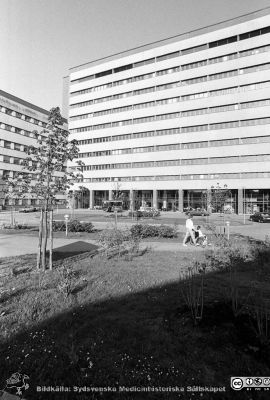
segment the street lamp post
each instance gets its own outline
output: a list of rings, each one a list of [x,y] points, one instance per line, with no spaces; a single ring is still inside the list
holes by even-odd
[[[64,217],[66,226],[66,237],[68,234],[68,224],[69,216],[67,213]]]
[[[230,221],[226,221],[227,229],[227,238],[229,241],[230,235]]]

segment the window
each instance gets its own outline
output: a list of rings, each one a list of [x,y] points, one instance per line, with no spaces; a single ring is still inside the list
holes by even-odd
[[[156,76],[162,76],[167,74],[174,73],[180,71],[180,67],[173,67],[175,68],[170,68],[159,71],[156,72]]]
[[[17,165],[20,165],[21,161],[21,159],[19,158],[14,157],[13,161],[14,159],[13,163]]]
[[[164,90],[172,88],[175,88],[179,86],[179,82],[178,81],[176,82],[170,83],[162,85],[157,86],[156,89],[157,90]]]
[[[268,33],[270,32],[270,27],[267,27],[263,28],[247,32],[239,35],[239,40],[243,40],[257,36]]]
[[[156,164],[157,167],[174,166],[176,166],[180,165],[180,160],[165,160],[161,161],[157,161]]]
[[[11,157],[4,155],[3,158],[3,162],[8,163],[12,162],[11,161]]]
[[[204,50],[208,48],[208,45],[206,44],[202,44],[204,45],[201,45],[193,47],[186,49],[181,50],[181,55],[185,55],[190,54],[194,52],[200,51]]]
[[[167,151],[176,150],[180,149],[180,144],[176,143],[178,144],[176,144],[160,145],[156,146],[156,151]]]
[[[208,59],[192,63],[181,65],[181,70],[187,70],[191,69],[196,68],[207,65],[208,64],[208,60],[206,60]]]
[[[156,57],[156,61],[158,62],[172,58],[178,57],[180,54],[180,52],[178,51],[176,52],[170,53],[160,56]]]
[[[228,38],[227,38],[216,41],[210,42],[209,44],[209,48],[217,47],[220,46],[235,42],[237,41],[237,36],[233,36]]]
[[[209,75],[209,80],[221,79],[229,77],[235,76],[239,73],[238,72],[237,70],[231,70],[233,71],[228,71],[220,73]]]
[[[137,62],[133,64],[134,68],[150,64],[155,62],[155,58],[150,58],[152,59],[145,60],[138,62]]]
[[[14,144],[14,149],[18,151],[22,150],[21,149],[21,145],[17,143]],[[23,148],[25,147],[23,146],[22,146]],[[26,148],[25,149],[26,151]]]
[[[133,67],[133,65],[132,64],[128,64],[128,65],[117,67],[113,69],[113,72],[116,73],[130,69],[134,68]]]
[[[11,142],[9,141],[4,141],[4,148],[11,149]]]
[[[237,121],[232,121],[230,122],[226,122],[211,124],[209,126],[211,130],[217,129],[221,129],[234,128],[239,126],[239,122]]]
[[[257,72],[268,69],[270,68],[270,63],[264,63],[266,64],[262,64],[254,66],[241,69],[239,69],[239,74],[243,74],[248,73]]]
[[[181,130],[182,133],[195,132],[201,131],[205,131],[208,130],[208,125],[196,125],[194,126],[182,127]]]
[[[181,162],[182,165],[195,165],[206,164],[208,163],[208,159],[206,158],[199,158],[197,159],[182,159]]]
[[[231,157],[215,157],[209,158],[209,163],[218,163],[216,164],[223,163],[232,163],[239,162],[239,157],[237,156],[233,156]]]

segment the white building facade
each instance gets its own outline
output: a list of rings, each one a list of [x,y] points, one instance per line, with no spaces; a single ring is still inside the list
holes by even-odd
[[[69,121],[70,139],[78,139],[81,159],[85,164],[83,168],[84,181],[82,185],[89,190],[84,206],[91,208],[112,197],[113,191],[118,188],[126,195],[127,203],[131,204],[135,196],[143,203],[154,207],[181,210],[185,207],[205,207],[206,192],[212,187],[226,185],[231,192],[231,197],[228,201],[234,211],[240,213],[258,210],[265,211],[269,208],[270,182],[270,8],[205,28],[201,29],[89,63],[71,69],[69,77]]]
[[[36,140],[33,131],[41,132],[45,128],[48,121],[49,112],[46,110],[6,92],[0,90],[0,208],[7,208],[14,205],[18,208],[32,205],[39,205],[39,200],[32,196],[27,196],[23,199],[7,197],[4,193],[3,189],[5,184],[3,178],[9,177],[13,177],[15,173],[22,170],[21,162],[27,157],[27,146],[35,146]],[[57,196],[60,203],[64,205],[66,197],[63,193]]]

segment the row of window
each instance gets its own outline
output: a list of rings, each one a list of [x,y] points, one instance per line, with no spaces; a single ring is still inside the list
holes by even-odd
[[[165,114],[153,116],[148,117],[140,118],[133,119],[133,124],[135,120],[137,123],[142,122],[147,122],[152,121],[166,119],[181,117],[193,116],[197,115],[204,114],[219,112],[230,111],[255,107],[265,106],[270,105],[270,99],[265,99],[263,100],[253,101],[241,103],[237,103],[226,105],[212,107],[208,107],[183,111],[180,111],[176,113]],[[111,109],[92,113],[92,115],[88,114],[84,114],[92,117],[108,114],[110,114],[116,110],[121,111],[133,110],[138,108],[136,104],[135,106],[127,106],[115,109]],[[181,97],[175,97],[169,99],[154,101],[146,103],[148,107],[150,106],[158,106],[162,104],[170,104],[182,101],[181,100]],[[75,119],[79,119],[78,117],[74,117]],[[145,118],[148,119],[145,121]]]
[[[81,132],[94,130],[105,129],[118,126],[122,126],[134,124],[142,122],[147,122],[155,120],[156,119],[150,119],[154,117],[150,117],[138,118],[125,120],[109,122],[101,124],[91,125],[83,127],[76,128],[71,130],[71,132]],[[250,69],[258,71],[261,70],[265,69],[267,65],[267,69],[270,68],[270,63],[266,64],[249,68],[246,68],[246,70],[250,70]],[[220,76],[221,74],[223,78],[225,73],[226,74],[231,74],[232,71],[220,74],[214,74]],[[196,84],[199,78],[194,78],[196,80]],[[162,85],[165,86],[169,86],[167,85]],[[236,72],[239,71],[237,69]],[[177,82],[176,85],[178,85]],[[167,114],[162,114],[165,115]],[[171,117],[174,118],[176,117]],[[146,118],[151,118],[149,119]]]
[[[27,152],[27,148],[28,146],[17,143],[4,140],[3,142],[3,146],[0,145],[0,147],[4,147],[4,148],[11,149],[18,151]]]
[[[235,53],[200,61],[176,67],[166,69],[159,71],[138,76],[110,83],[104,85],[100,85],[93,88],[87,89],[82,90],[74,93],[85,94],[83,93],[94,92],[103,89],[110,88],[121,84],[125,84],[155,77],[178,72],[182,70],[194,69],[202,66],[209,65],[220,62],[228,61],[239,57],[248,56],[268,51],[270,51],[270,45],[267,45],[256,48],[243,51],[244,52]],[[75,108],[107,101],[108,98],[114,96],[109,96],[101,98],[78,103],[71,105],[71,109]],[[71,93],[71,98],[73,95]],[[87,92],[84,91],[87,90]]]
[[[36,125],[41,126],[45,128],[47,124],[44,122],[36,119],[30,116],[23,114],[11,109],[7,108],[4,106],[0,106],[0,112],[7,114],[19,119],[25,120],[25,121]]]
[[[178,129],[178,133],[183,133],[198,132],[212,130],[225,129],[236,128],[246,126],[262,125],[270,123],[270,117],[264,118],[259,118],[243,120],[229,121],[217,123],[198,125],[188,126],[176,128],[174,129]],[[120,135],[112,136],[112,140],[118,140],[145,137],[144,134],[146,132],[141,132],[137,133],[129,134],[124,135]],[[165,130],[151,131],[149,132],[156,132],[157,134],[153,134],[153,136],[158,136],[158,133],[162,135],[171,133],[165,133],[171,130],[166,129]],[[101,140],[97,140],[103,138],[94,138],[93,143],[103,142]]]
[[[9,163],[19,165],[21,165],[24,160],[20,158],[16,157],[6,156],[8,155],[3,155],[3,162],[5,163]],[[1,153],[0,155],[1,157]]]
[[[160,76],[178,72],[182,70],[180,65],[179,67],[169,68],[159,71],[146,74],[131,78],[125,79],[115,82],[110,82],[102,85],[94,86],[90,88],[78,90],[78,91],[69,93],[71,97],[81,95],[83,94],[96,92],[102,90],[111,88],[115,86],[119,86],[119,82],[122,84],[126,84],[132,82],[140,81],[146,79],[152,78],[156,76]],[[228,55],[207,60],[199,61],[195,63],[187,64],[184,69],[189,69],[204,66],[204,65],[217,63],[223,61],[228,61],[239,56],[240,56],[241,52],[239,53],[228,54]],[[107,99],[113,96],[107,96],[100,99],[91,100],[84,102],[76,103],[71,105],[71,108],[82,107],[88,105],[94,104],[100,102],[108,101]],[[263,52],[270,51],[270,45],[269,45],[247,50],[244,53],[245,56],[250,56],[254,50],[254,54]],[[186,79],[180,82],[187,82],[191,79]],[[132,92],[126,92],[130,97]],[[214,75],[208,75],[213,77]]]
[[[270,154],[261,154],[259,155],[231,156],[225,157],[210,157],[206,158],[184,159],[169,160],[153,161],[137,162],[106,164],[92,165],[82,166],[83,171],[94,170],[120,169],[133,168],[143,168],[172,166],[189,165],[203,165],[210,164],[233,163],[260,162],[270,161]]]
[[[0,122],[0,128],[7,131],[14,133],[19,134],[26,137],[35,138],[35,134],[32,132],[28,131],[24,129],[13,126]],[[46,136],[42,135],[40,135],[40,138],[46,138]]]
[[[263,81],[265,82],[260,82],[246,85],[236,86],[225,88],[209,91],[207,91],[185,95],[153,101],[141,103],[120,107],[99,111],[93,113],[83,114],[78,116],[70,117],[71,121],[83,119],[90,117],[100,116],[108,114],[140,109],[163,105],[171,104],[184,101],[196,100],[197,99],[223,95],[243,92],[245,91],[262,89],[270,86],[270,81]]]
[[[226,173],[204,174],[196,174],[174,175],[169,175],[147,176],[121,177],[111,177],[89,178],[84,178],[83,182],[87,183],[92,182],[106,182],[123,181],[121,182],[130,181],[161,181],[166,180],[164,181],[179,180],[201,180],[234,179],[251,179],[266,178],[270,178],[270,172],[243,172],[239,173]]]
[[[263,28],[248,32],[243,34],[237,35],[216,41],[211,42],[201,45],[196,46],[191,48],[183,49],[178,51],[155,57],[145,60],[131,64],[104,71],[81,78],[76,79],[71,81],[71,84],[78,83],[109,75],[115,73],[134,68],[153,63],[185,55],[204,50],[224,45],[238,41],[265,34],[270,32],[270,27]]]
[[[140,138],[161,136],[178,134],[186,132],[181,130],[182,128],[178,127],[180,128],[176,128],[157,130],[140,132],[121,135],[112,136],[96,138],[91,139],[79,140],[77,145],[85,145],[93,143],[97,143],[114,141],[123,140],[128,140]],[[242,126],[255,125],[249,120],[239,121],[239,125],[232,127]],[[199,131],[198,127],[199,127],[203,130],[204,124],[196,127],[186,127],[189,128],[193,128]],[[259,121],[259,124],[267,124],[267,118],[266,121]],[[224,128],[228,128],[228,126],[223,126],[218,129]],[[201,143],[208,143],[207,141],[205,142],[198,142]],[[241,126],[241,123],[246,124]],[[222,124],[226,124],[225,122]]]
[[[266,143],[270,143],[270,136],[258,136],[256,137],[251,137],[237,138],[218,140],[202,141],[198,142],[180,143],[169,144],[163,145],[149,146],[133,148],[129,148],[110,150],[97,151],[93,152],[81,153],[79,155],[80,158],[99,157],[114,155],[133,154],[147,152],[179,150],[192,149],[197,148],[218,147],[232,145],[251,144]]]
[[[253,84],[243,85],[226,88],[215,90],[189,94],[176,97],[179,101],[183,101],[206,97],[210,97],[214,96],[227,94],[232,93],[258,89],[262,88],[267,86],[263,86],[269,84],[269,81],[263,81],[265,82],[260,82]],[[100,103],[106,101],[117,100],[122,97],[127,97],[125,92],[121,94],[119,94],[91,100],[85,102],[79,103],[83,106]],[[133,105],[134,109],[138,109],[143,108],[150,107],[156,104],[157,106],[157,100],[155,104],[151,104],[155,102],[148,102],[136,104]],[[92,114],[83,114],[78,116],[70,117],[70,120],[72,120],[88,118]],[[127,111],[130,109],[125,109],[125,107],[120,107],[118,108],[114,108],[115,112]],[[169,104],[165,101],[171,99],[163,99],[159,101],[159,105],[166,104]],[[254,85],[258,85],[258,87],[253,87]],[[259,87],[260,84],[262,87]],[[164,101],[165,103],[161,103]]]

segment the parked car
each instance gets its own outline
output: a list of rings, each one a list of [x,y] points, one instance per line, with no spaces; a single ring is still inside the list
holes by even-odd
[[[250,220],[251,221],[263,223],[266,222],[270,222],[270,215],[269,213],[255,212],[254,214],[250,215],[249,221]]]
[[[96,205],[92,208],[95,210],[102,210],[102,206]]]
[[[154,212],[159,211],[153,207],[147,206],[141,206],[139,209],[139,211],[146,212]]]
[[[114,205],[116,206],[112,206],[111,211],[114,212],[123,212],[123,207],[122,206],[118,206]]]
[[[30,207],[32,206],[28,207],[27,207],[19,209],[19,212],[22,213],[26,213],[40,211],[40,208],[36,207]]]
[[[188,213],[186,212],[190,212],[196,209],[193,208],[191,207],[184,207],[183,210],[183,212]]]
[[[209,216],[209,212],[204,209],[197,209],[195,210],[187,211],[186,214],[189,214],[193,216]]]

